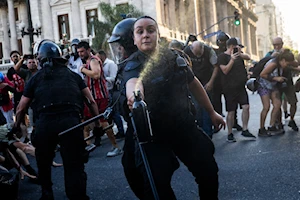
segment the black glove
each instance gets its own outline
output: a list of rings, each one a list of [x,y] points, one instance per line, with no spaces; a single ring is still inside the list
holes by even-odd
[[[94,127],[93,131],[93,135],[97,136],[95,137],[100,137],[104,135],[106,133],[104,132],[102,127]]]

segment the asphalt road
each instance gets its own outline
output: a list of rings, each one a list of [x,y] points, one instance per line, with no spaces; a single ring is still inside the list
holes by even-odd
[[[215,145],[216,149],[215,157],[219,167],[219,200],[300,200],[300,161],[299,157],[300,143],[300,134],[291,130],[287,125],[288,121],[285,121],[285,134],[266,138],[258,138],[254,141],[245,139],[239,132],[235,131],[237,143],[226,143],[226,136],[227,131],[223,130],[214,135],[213,141]],[[130,189],[124,176],[121,164],[121,156],[110,158],[106,158],[106,153],[110,150],[111,146],[108,139],[104,139],[103,144],[90,154],[89,162],[85,165],[88,176],[88,182],[87,191],[91,199],[96,200],[132,200],[137,199]],[[197,186],[192,175],[182,163],[180,167],[175,173],[172,180],[172,185],[178,199],[185,200],[194,200],[198,198]],[[259,115],[261,108],[261,102],[258,94],[253,94],[249,92],[250,104],[250,113],[249,130],[255,135],[257,135],[259,124]],[[20,182],[19,197],[20,200],[37,200],[40,196],[40,186],[31,183],[26,179]],[[53,178],[55,199],[60,200],[67,199],[64,191],[63,172],[63,168],[53,168]],[[300,125],[300,113],[297,113],[295,119],[297,124]],[[54,161],[61,162],[59,152]],[[29,157],[33,166],[36,167],[34,158]],[[121,147],[124,141],[119,141]],[[239,109],[239,119],[241,112]],[[269,122],[269,116],[266,121]]]

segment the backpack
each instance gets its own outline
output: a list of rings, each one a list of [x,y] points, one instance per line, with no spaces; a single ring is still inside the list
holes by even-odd
[[[252,73],[251,78],[256,78],[256,80],[258,80],[260,76],[261,71],[263,70],[266,63],[273,58],[275,57],[272,56],[268,56],[261,59],[261,60],[254,65],[252,70],[253,74]]]

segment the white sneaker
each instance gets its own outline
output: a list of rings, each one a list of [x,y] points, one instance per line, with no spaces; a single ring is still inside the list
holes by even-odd
[[[90,152],[94,150],[95,150],[96,146],[97,145],[91,144],[85,147],[86,152],[87,151]]]
[[[113,157],[119,155],[123,153],[123,150],[118,148],[115,148],[114,146],[113,150],[107,153],[107,157]]]

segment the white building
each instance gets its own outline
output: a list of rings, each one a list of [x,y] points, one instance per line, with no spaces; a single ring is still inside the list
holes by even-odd
[[[260,58],[264,57],[267,53],[268,52],[273,49],[272,43],[272,39],[277,36],[278,36],[278,31],[276,19],[276,8],[272,1],[273,0],[256,0],[256,4],[255,13],[257,14],[258,18],[257,24],[257,29],[256,33],[258,41],[258,53]]]
[[[206,32],[206,34],[219,30],[228,31],[230,35],[240,37],[243,43],[247,46],[246,51],[252,55],[257,57],[256,40],[255,32],[257,19],[253,11],[255,0],[150,0],[52,0],[0,0],[0,59],[9,59],[9,55],[12,50],[19,50],[22,54],[31,52],[30,36],[26,35],[22,36],[20,26],[27,30],[29,25],[28,14],[31,13],[32,25],[37,30],[42,31],[40,36],[35,35],[33,41],[44,39],[48,39],[53,40],[58,43],[63,39],[83,38],[88,39],[93,33],[88,31],[88,23],[96,19],[103,21],[104,19],[98,7],[100,2],[104,2],[116,6],[123,4],[130,4],[134,6],[143,13],[156,19],[159,26],[161,36],[168,40],[175,39],[185,42],[190,33],[195,35],[224,17],[233,15],[234,10],[238,9],[243,16],[241,24],[238,28],[233,25],[232,20],[227,20]],[[215,44],[215,37],[205,40],[211,44]],[[28,12],[28,5],[30,5],[30,12]]]

